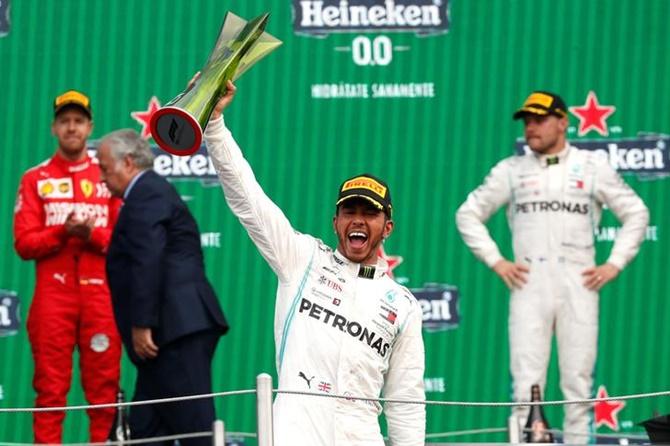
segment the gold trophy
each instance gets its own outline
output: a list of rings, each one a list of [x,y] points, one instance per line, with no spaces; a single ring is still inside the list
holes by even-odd
[[[227,81],[237,79],[254,64],[280,46],[282,42],[264,31],[270,14],[266,13],[248,22],[228,11],[225,17],[216,43],[205,66],[201,71],[201,76],[190,86],[151,116],[150,125],[151,133],[158,146],[170,153],[180,156],[191,155],[200,148],[204,129],[219,98],[225,91]]]

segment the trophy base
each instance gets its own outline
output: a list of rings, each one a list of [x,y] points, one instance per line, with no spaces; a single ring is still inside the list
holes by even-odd
[[[178,156],[187,156],[197,152],[202,143],[203,133],[197,120],[189,113],[185,110],[177,107],[167,106],[158,110],[151,116],[150,127],[152,136],[161,149]]]

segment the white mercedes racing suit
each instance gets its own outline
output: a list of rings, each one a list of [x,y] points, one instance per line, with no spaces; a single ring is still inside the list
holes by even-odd
[[[227,202],[279,279],[275,311],[275,341],[279,389],[377,398],[425,400],[423,383],[424,351],[421,331],[423,311],[408,290],[388,277],[386,261],[379,261],[371,278],[359,277],[360,264],[353,263],[312,236],[296,232],[282,212],[265,194],[257,182],[251,169],[222,119],[209,122],[205,135],[206,144],[222,185]],[[384,446],[378,420],[382,408],[377,402],[279,393],[274,402],[274,446]],[[386,404],[384,408],[392,446],[425,445],[425,407],[421,404]]]
[[[528,283],[511,292],[509,320],[510,357],[514,399],[518,401],[529,401],[531,385],[538,383],[544,390],[551,345],[552,332],[556,332],[561,379],[561,389],[566,399],[583,399],[592,397],[592,376],[597,350],[598,316],[598,293],[584,287],[582,272],[595,264],[594,231],[599,224],[603,205],[607,205],[623,224],[607,261],[621,270],[635,256],[645,236],[649,215],[644,203],[607,162],[607,158],[592,152],[567,146],[558,156],[558,163],[548,163],[548,157],[531,153],[502,160],[491,171],[483,184],[473,191],[457,211],[456,222],[464,241],[477,257],[491,267],[503,258],[484,224],[502,205],[507,204],[507,216],[512,235],[515,261],[529,266]],[[590,408],[585,405],[566,405],[564,425],[566,443],[585,443],[590,439],[583,435],[572,436],[568,433],[588,433],[590,429]],[[514,410],[525,421],[528,408]]]

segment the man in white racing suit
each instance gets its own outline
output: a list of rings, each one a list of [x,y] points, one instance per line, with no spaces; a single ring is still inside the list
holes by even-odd
[[[274,402],[274,446],[300,445],[309,446],[384,446],[378,420],[382,407],[377,403],[356,398],[377,398],[381,395],[388,399],[425,400],[423,383],[424,351],[422,336],[422,311],[412,294],[389,277],[387,263],[376,255],[379,246],[393,229],[391,197],[388,186],[376,177],[365,174],[346,180],[340,189],[333,223],[338,239],[337,251],[332,250],[319,239],[295,231],[281,210],[265,195],[236,142],[220,117],[221,111],[233,98],[236,88],[229,82],[227,92],[216,106],[205,133],[206,144],[222,185],[228,205],[244,226],[257,247],[278,277],[275,313],[275,347],[280,390],[304,391],[319,394],[346,395],[352,398],[334,398],[279,393]],[[389,403],[384,406],[391,444],[395,446],[423,446],[425,437],[425,408],[423,404]]]
[[[482,185],[472,191],[456,213],[456,223],[464,241],[477,257],[496,272],[511,290],[509,321],[510,362],[515,401],[530,401],[530,386],[538,383],[544,390],[553,332],[556,332],[562,393],[566,399],[586,399],[592,396],[592,376],[597,350],[599,289],[614,278],[635,256],[644,237],[649,217],[647,207],[609,164],[607,158],[569,145],[564,137],[568,124],[566,105],[559,96],[546,92],[533,92],[514,115],[514,119],[524,119],[526,141],[531,150],[523,156],[512,156],[501,161],[493,168]],[[623,224],[606,263],[595,266],[594,230],[599,223],[603,206],[607,206]],[[590,429],[590,406],[565,405],[564,431],[566,443],[587,443]],[[505,260],[484,223],[503,205],[507,205],[507,217],[512,234],[514,261]],[[524,422],[529,409],[525,407],[514,411]]]

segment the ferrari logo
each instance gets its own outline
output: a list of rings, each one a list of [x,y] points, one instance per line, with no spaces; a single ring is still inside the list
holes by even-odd
[[[86,179],[82,179],[80,183],[80,186],[83,193],[86,198],[89,198],[92,194],[94,190],[94,186],[92,182],[91,181]]]

